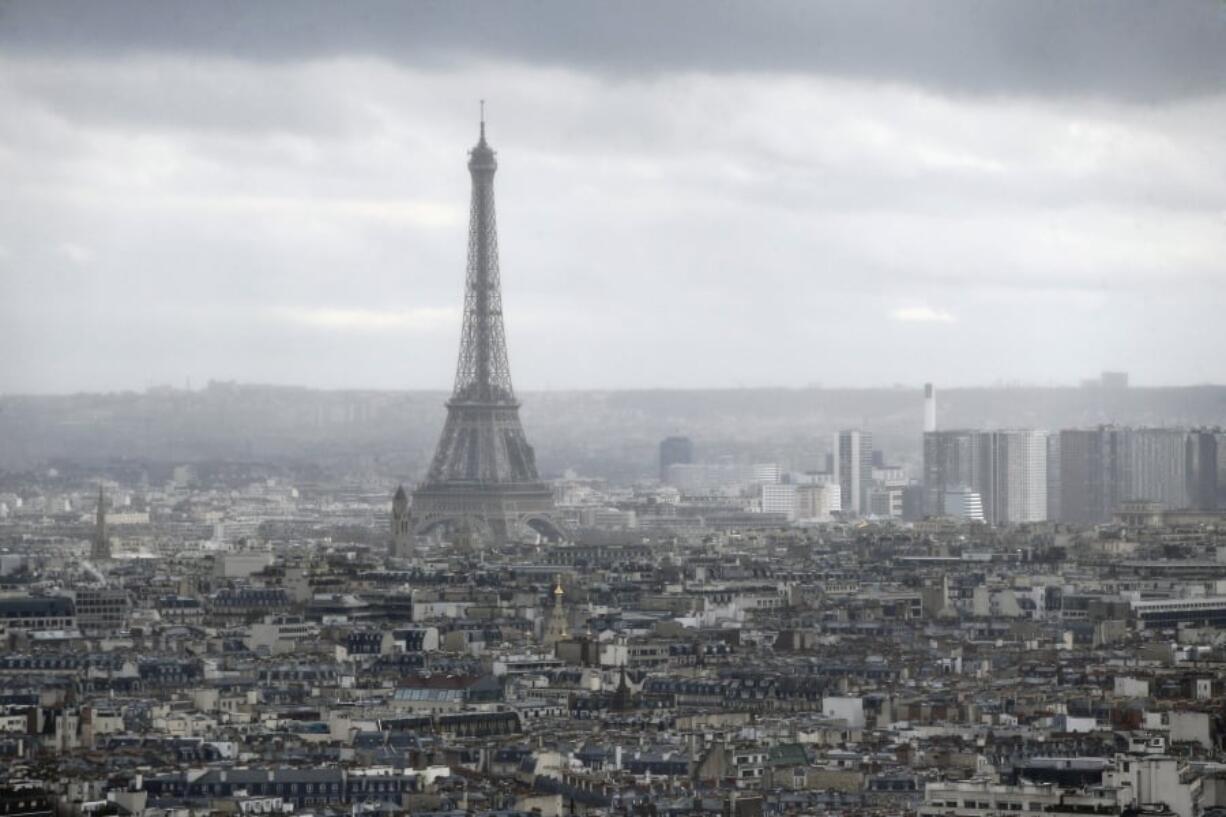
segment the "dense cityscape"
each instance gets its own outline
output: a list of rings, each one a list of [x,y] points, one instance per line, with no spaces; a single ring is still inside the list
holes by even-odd
[[[481,101],[469,132],[466,255],[455,246],[459,341],[450,393],[267,386],[236,380],[75,394],[0,389],[0,817],[581,817],[1226,817],[1226,387],[1146,387],[1120,366],[1067,386],[942,387],[940,361],[911,355],[917,382],[880,388],[517,390],[513,385],[494,193],[501,132]],[[337,310],[327,331],[356,337],[378,314]],[[898,321],[956,325],[953,313],[925,306],[895,309]],[[604,306],[595,300],[555,339],[559,353]],[[307,168],[312,150],[279,132],[269,138]],[[416,365],[456,352],[423,342],[403,354]],[[813,348],[776,344],[805,373]],[[518,261],[508,265],[505,290],[516,290]]]

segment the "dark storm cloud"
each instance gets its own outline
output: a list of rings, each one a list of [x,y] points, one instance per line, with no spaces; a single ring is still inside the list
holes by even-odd
[[[366,54],[415,65],[445,65],[472,59],[507,60],[616,73],[764,71],[812,73],[910,84],[952,94],[1091,96],[1149,102],[1218,93],[1226,89],[1226,6],[1220,0],[1079,2],[1044,0],[981,2],[901,2],[897,0],[734,2],[637,0],[613,3],[542,0],[514,2],[406,2],[387,0],[348,2],[192,2],[140,1],[10,2],[0,4],[0,51],[107,56],[119,53],[171,53],[276,61]]]
[[[491,137],[500,157],[498,214],[508,337],[517,385],[527,388],[891,383],[925,379],[970,384],[1006,379],[1071,382],[1101,369],[1127,368],[1140,383],[1223,380],[1220,360],[1186,351],[1226,345],[1226,156],[1219,147],[1226,123],[1221,6],[1160,3],[615,3],[0,3],[0,349],[19,351],[0,366],[0,392],[127,388],[213,378],[325,386],[446,388],[452,375],[464,270],[468,183],[464,154],[475,138],[477,97],[492,99]]]

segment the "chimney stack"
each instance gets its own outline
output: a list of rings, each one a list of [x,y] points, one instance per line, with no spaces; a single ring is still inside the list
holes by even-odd
[[[937,430],[935,386],[931,383],[926,383],[924,387],[924,432],[932,432]]]

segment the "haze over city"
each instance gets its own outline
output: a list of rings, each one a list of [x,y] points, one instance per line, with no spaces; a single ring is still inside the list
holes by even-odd
[[[1220,349],[1226,346],[1226,155],[1226,6],[1220,3],[836,3],[420,4],[246,3],[16,3],[0,3],[0,276],[1,394],[108,391],[224,380],[331,388],[450,389],[460,322],[468,198],[465,150],[475,141],[480,98],[499,160],[498,217],[509,352],[520,389],[791,386],[1074,384],[1105,369],[1127,370],[1136,386],[1226,381]]]

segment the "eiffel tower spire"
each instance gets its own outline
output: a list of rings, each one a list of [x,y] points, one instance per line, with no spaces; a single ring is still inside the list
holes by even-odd
[[[414,492],[413,513],[420,534],[442,525],[454,528],[463,523],[474,528],[483,540],[499,542],[527,532],[528,526],[559,539],[562,530],[552,519],[552,490],[539,479],[533,448],[528,442],[518,415],[519,404],[513,391],[504,330],[493,183],[497,165],[495,153],[486,140],[483,115],[478,143],[469,153],[468,166],[472,181],[471,203],[463,322],[453,393],[447,404],[448,415],[425,482]]]

